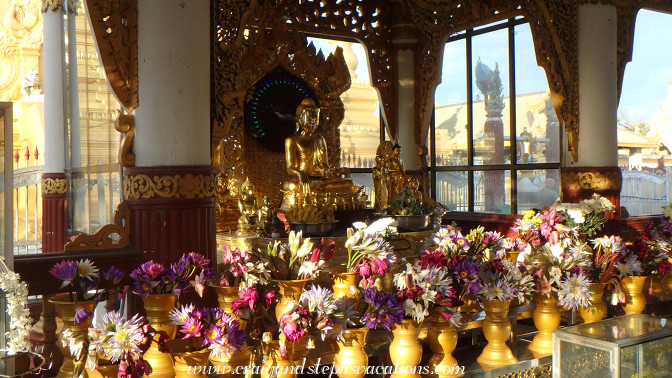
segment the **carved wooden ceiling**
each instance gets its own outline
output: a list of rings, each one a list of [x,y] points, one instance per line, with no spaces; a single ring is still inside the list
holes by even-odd
[[[454,0],[212,0],[212,57],[213,123],[221,127],[231,123],[231,119],[239,115],[227,108],[224,92],[244,89],[236,87],[235,77],[239,67],[239,58],[252,46],[260,30],[282,24],[295,31],[360,40],[367,50],[373,85],[379,92],[384,107],[383,112],[392,136],[397,136],[396,55],[398,49],[413,49],[416,59],[416,111],[419,116],[415,125],[417,143],[422,144],[428,126],[435,88],[440,81],[443,45],[449,36],[463,30],[516,16],[523,16],[529,20],[535,43],[538,64],[545,69],[556,112],[567,133],[570,153],[577,159],[578,111],[577,23],[579,5],[587,3],[612,4],[618,9],[618,58],[619,90],[626,64],[631,59],[635,17],[638,10],[644,8],[672,12],[672,4],[667,0],[488,0],[475,1]],[[131,110],[137,106],[137,0],[86,0],[98,44],[110,82],[127,109]],[[219,141],[212,140],[213,151]],[[394,43],[401,41],[414,43]]]

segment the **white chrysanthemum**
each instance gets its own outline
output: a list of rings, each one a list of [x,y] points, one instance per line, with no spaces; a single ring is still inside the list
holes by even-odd
[[[77,268],[77,272],[80,277],[88,279],[92,279],[98,276],[98,269],[88,258],[86,259],[79,260]]]
[[[621,277],[634,275],[642,272],[641,263],[637,260],[635,255],[631,255],[622,263],[619,262],[615,264],[616,268],[619,273]]]

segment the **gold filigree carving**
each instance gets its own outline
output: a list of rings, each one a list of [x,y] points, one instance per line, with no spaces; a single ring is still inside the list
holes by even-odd
[[[270,151],[244,133],[243,110],[246,98],[250,95],[254,84],[271,71],[279,67],[302,79],[314,90],[322,111],[322,123],[317,131],[326,138],[331,166],[339,166],[340,154],[340,137],[338,127],[344,116],[344,106],[339,96],[350,87],[350,74],[340,48],[325,58],[306,38],[303,34],[295,32],[283,23],[276,24],[257,14],[250,17],[250,22],[273,26],[259,30],[248,29],[247,37],[239,48],[228,46],[224,49],[219,42],[214,45],[213,83],[215,87],[214,104],[215,110],[211,143],[213,164],[217,169],[218,191],[218,229],[235,226],[229,210],[235,208],[228,203],[237,201],[237,188],[244,179],[243,172],[260,192],[271,197],[273,203],[279,206],[283,194],[276,189],[289,179],[285,165],[284,154]],[[235,25],[217,25],[215,29],[237,30]],[[274,12],[272,7],[264,11]],[[232,219],[224,220],[223,216]]]
[[[116,97],[130,114],[138,105],[138,67],[137,38],[138,15],[137,0],[121,0],[117,1],[101,0],[86,0],[87,7],[101,60],[105,69],[107,79]]]
[[[195,175],[191,174],[181,175],[176,175],[150,176],[142,174],[136,175],[126,175],[123,180],[124,198],[131,200],[143,199],[170,198],[174,198],[189,199],[214,197],[216,181],[214,175],[202,174]]]
[[[42,178],[41,183],[41,188],[43,196],[44,195],[57,194],[65,194],[67,191],[67,183],[66,179],[56,178]]]
[[[97,250],[102,250],[124,248],[130,246],[130,212],[127,201],[122,201],[118,206],[114,216],[114,223],[103,226],[93,234],[81,234],[76,237],[72,241],[65,244],[64,249],[66,251]]]
[[[43,35],[39,0],[31,0],[27,1],[11,1],[5,14],[0,15],[1,20],[0,27],[0,73],[0,101],[18,102],[22,99],[39,99],[40,94],[38,73],[40,68],[40,60],[42,45],[42,35]]]
[[[124,135],[120,144],[118,152],[118,162],[124,167],[131,167],[135,165],[135,155],[132,150],[135,132],[135,122],[133,114],[121,114],[120,111],[117,118],[115,121],[115,129]]]
[[[620,190],[622,186],[622,176],[620,171],[592,172],[561,171],[561,180],[563,191],[568,190]]]

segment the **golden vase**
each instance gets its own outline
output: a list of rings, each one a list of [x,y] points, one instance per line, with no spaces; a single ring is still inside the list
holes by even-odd
[[[411,319],[403,319],[400,325],[395,326],[392,331],[393,335],[393,339],[389,347],[389,352],[391,361],[394,365],[394,371],[389,378],[419,378],[420,376],[417,371],[417,366],[421,359],[422,355],[422,346],[419,341],[419,328],[417,322]]]
[[[178,378],[203,378],[207,377],[206,373],[208,373],[208,358],[211,351],[207,349],[191,352],[176,353],[170,354],[174,365],[175,377]],[[150,376],[154,376],[153,372]]]
[[[334,283],[333,286],[334,299],[339,299],[343,297],[350,298],[355,298],[355,295],[351,291],[351,287],[357,289],[358,285],[357,283],[358,273],[354,272],[349,272],[345,273],[334,273],[333,276]]]
[[[625,295],[625,301],[622,305],[626,315],[635,314],[640,314],[644,309],[646,305],[646,301],[643,292],[644,284],[647,276],[628,276],[621,279],[621,285]]]
[[[109,378],[118,377],[119,370],[120,364],[112,364],[110,365],[99,365],[96,369],[92,370],[86,369],[87,374],[89,378]]]
[[[672,272],[670,272],[666,274],[663,280],[663,283],[664,289],[668,294],[672,294]]]
[[[592,283],[589,285],[589,289],[592,293],[590,299],[590,305],[585,308],[579,308],[580,314],[585,323],[590,323],[595,322],[601,320],[605,318],[607,314],[607,309],[606,305],[603,301],[603,295],[605,284],[603,283]]]
[[[428,362],[429,371],[434,373],[431,377],[447,378],[450,377],[459,377],[464,376],[457,361],[452,354],[456,347],[458,338],[457,333],[453,326],[440,315],[431,321],[429,330],[427,336],[428,343],[433,353]]]
[[[250,352],[246,344],[242,346],[241,351],[234,351],[229,354],[229,356],[223,355],[218,357],[214,356],[209,356],[209,361],[218,376],[231,377],[244,377],[244,372],[243,367],[250,365]]]
[[[210,286],[214,289],[217,295],[217,300],[221,309],[228,314],[232,314],[232,307],[233,301],[239,299],[239,287],[229,287],[217,285]]]
[[[643,292],[646,295],[644,296],[657,297],[664,293],[664,289],[663,285],[662,280],[659,275],[650,275],[645,277],[647,278],[644,283]]]
[[[553,292],[550,296],[548,296],[537,293],[535,300],[536,307],[533,312],[533,320],[538,332],[528,347],[535,355],[535,357],[552,354],[552,331],[558,328],[560,324],[561,318],[560,312],[558,308],[558,300],[557,293]]]
[[[297,367],[293,364],[294,344],[290,342],[287,342],[287,355],[281,356],[279,352],[279,342],[276,340],[271,342],[269,354],[266,359],[262,367],[261,374],[260,373],[261,378],[297,378]]]
[[[361,378],[365,376],[368,364],[368,357],[364,349],[365,342],[368,328],[360,328],[348,329],[348,333],[343,334],[344,341],[337,341],[338,351],[334,356],[334,366],[336,374],[341,378]]]
[[[92,316],[86,321],[75,325],[75,315],[77,311],[76,306],[84,308],[93,313],[97,304],[96,301],[86,301],[74,302],[70,300],[70,294],[60,294],[53,297],[48,301],[55,304],[61,316],[63,324],[62,330],[68,329],[73,333],[73,337],[77,337],[83,334],[88,336],[88,328],[91,326]],[[59,347],[63,355],[63,362],[59,370],[57,377],[72,377],[75,371],[74,358],[68,347],[64,347],[61,340],[59,340]]]
[[[507,318],[510,304],[510,300],[501,301],[496,299],[490,300],[483,299],[483,305],[486,316],[483,323],[482,328],[484,336],[488,342],[484,348],[481,354],[477,359],[478,363],[487,368],[492,368],[510,365],[518,362],[509,348],[506,343],[511,334],[511,321]]]
[[[275,312],[276,318],[279,324],[284,311],[289,303],[293,301],[298,301],[306,285],[311,280],[305,279],[300,280],[275,280],[276,285],[277,283],[279,300],[276,305]]]
[[[172,340],[176,336],[177,326],[170,324],[170,320],[169,315],[175,306],[176,298],[174,294],[150,294],[143,298],[145,310],[149,324],[158,331],[165,331],[168,336],[168,340]],[[157,342],[152,342],[150,347],[144,355],[143,358],[151,365],[152,369],[151,378],[161,377],[174,377],[176,373],[173,367],[173,360],[169,354],[159,351]]]

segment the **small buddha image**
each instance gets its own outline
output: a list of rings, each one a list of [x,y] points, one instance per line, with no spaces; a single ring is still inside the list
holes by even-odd
[[[387,207],[391,199],[388,189],[387,181],[389,177],[388,167],[386,163],[390,156],[393,145],[391,141],[382,141],[377,148],[375,159],[376,165],[373,167],[372,172],[374,188],[375,202],[375,208],[379,211],[381,211]]]
[[[270,232],[270,229],[273,219],[276,215],[275,211],[271,208],[271,201],[269,196],[264,196],[262,199],[262,206],[259,208],[257,216],[257,231],[258,235],[263,236],[268,236]]]
[[[407,179],[403,163],[400,156],[401,152],[401,147],[399,144],[395,144],[391,151],[391,155],[387,161],[387,165],[388,179],[387,178],[388,191],[392,197],[397,193],[399,193],[406,184]]]
[[[287,171],[293,178],[284,184],[283,189],[285,196],[281,208],[286,209],[297,203],[308,204],[309,198],[326,197],[357,196],[359,189],[349,177],[349,170],[330,166],[328,155],[327,143],[324,137],[316,132],[319,125],[320,111],[312,99],[306,97],[296,109],[296,117],[297,135],[290,136],[285,139],[285,156]]]
[[[241,194],[238,202],[239,210],[241,214],[238,223],[238,229],[237,234],[240,236],[253,234],[256,223],[258,214],[257,213],[257,201],[253,194],[253,185],[248,179],[241,185]]]
[[[384,141],[379,144],[376,153],[376,165],[372,171],[375,194],[375,208],[380,211],[388,207],[395,195],[400,192],[406,184],[407,180],[403,163],[400,157],[401,147],[397,144],[390,141]]]

